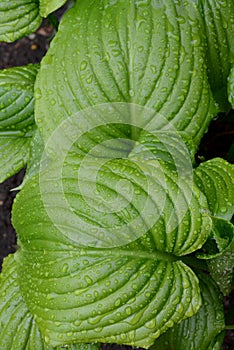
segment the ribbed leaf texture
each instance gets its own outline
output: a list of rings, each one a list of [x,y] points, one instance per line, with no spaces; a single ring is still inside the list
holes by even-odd
[[[83,109],[93,105],[110,102],[128,102],[152,108],[163,116],[179,131],[183,131],[192,137],[197,147],[212,118],[216,115],[218,110],[210,89],[206,64],[206,51],[207,43],[203,33],[203,20],[199,11],[193,2],[184,3],[167,0],[163,2],[121,1],[109,2],[92,0],[88,1],[78,1],[76,6],[68,12],[61,23],[60,30],[50,50],[44,59],[36,90],[38,114],[38,126],[43,122],[42,130],[44,137],[48,138],[61,121],[77,112],[78,109]]]
[[[210,211],[212,215],[223,218],[229,221],[232,217],[234,209],[234,166],[230,164],[224,160],[220,158],[216,158],[203,163],[195,170],[195,181],[197,185],[200,189],[205,195],[208,201]]]
[[[47,349],[50,350],[53,348],[48,348],[46,347],[41,335],[39,329],[29,311],[21,295],[17,281],[17,276],[15,260],[13,254],[4,260],[2,273],[0,275],[0,311],[1,309],[0,318],[0,348],[6,350],[43,350]]]
[[[188,319],[183,321],[178,325],[177,325],[157,340],[151,350],[166,350],[170,349],[181,350],[198,350],[196,349],[207,350],[220,349],[223,338],[223,330],[225,326],[224,321],[223,308],[221,295],[217,287],[209,276],[199,274],[199,278],[202,298],[202,306],[196,315]]]
[[[45,342],[35,321],[29,312],[20,292],[17,280],[16,264],[13,254],[4,259],[3,270],[0,276],[0,311],[1,309],[0,318],[0,343],[1,349],[8,350],[50,350],[54,349]],[[67,350],[96,350],[100,349],[100,344],[74,344],[66,347]],[[65,348],[63,347],[59,347],[55,349],[58,350]]]
[[[230,220],[233,204],[223,180],[231,187],[232,167],[218,160],[202,164],[193,172],[194,154],[211,120],[225,105],[211,80],[210,65],[218,74],[218,91],[224,89],[231,60],[231,49],[220,46],[220,64],[226,67],[221,71],[212,60],[213,43],[221,33],[214,34],[212,43],[208,40],[205,28],[212,14],[204,8],[215,2],[205,2],[189,1],[132,1],[80,0],[64,17],[54,40],[42,63],[35,90],[35,115],[39,131],[33,141],[33,151],[40,146],[41,161],[32,153],[28,178],[14,205],[13,222],[17,230],[20,249],[16,256],[18,279],[22,296],[48,344],[54,347],[79,343],[100,342],[126,344],[148,348],[168,329],[197,313],[202,303],[198,278],[191,268],[181,261],[184,256],[201,249],[212,235],[213,215]],[[207,346],[220,345],[220,339],[215,338],[223,328],[223,315],[218,306],[220,321],[208,335],[212,338]],[[206,282],[201,282],[204,304],[201,312],[208,314],[207,296],[213,289],[206,288]],[[225,40],[231,45],[233,27],[227,26]],[[201,317],[197,314],[198,331],[203,330]],[[227,10],[220,4],[217,15]],[[221,192],[227,194],[227,200],[220,197]],[[215,191],[208,190],[211,181]],[[215,290],[211,298],[219,298]],[[204,175],[204,184],[199,180]],[[217,176],[216,169],[221,169]]]
[[[233,43],[234,31],[234,5],[233,1],[213,0],[200,0],[194,2],[198,3],[200,11],[203,15],[204,21],[204,31],[206,35],[208,47],[207,56],[208,64],[207,62],[209,80],[216,100],[221,110],[224,111],[228,108],[227,93],[227,78],[231,67],[233,67],[234,61],[234,47]]]
[[[34,113],[34,84],[39,66],[37,65],[29,65],[24,67],[16,67],[0,71],[0,153],[1,157],[0,178],[0,182],[1,182],[13,175],[23,168],[27,162],[29,154],[29,148],[32,135],[35,128]]]
[[[29,34],[37,29],[40,25],[42,19],[39,13],[39,7],[38,0],[30,0],[32,1],[24,0],[15,0],[11,1],[7,0],[1,0],[0,5],[0,41],[8,42],[12,42],[24,36]]]

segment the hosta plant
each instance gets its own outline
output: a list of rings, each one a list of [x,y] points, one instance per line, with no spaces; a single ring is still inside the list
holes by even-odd
[[[214,0],[87,0],[79,0],[64,16],[48,51],[40,65],[31,65],[3,70],[0,74],[0,131],[1,159],[0,178],[2,182],[27,164],[26,176],[14,203],[12,218],[18,237],[18,251],[5,259],[0,277],[0,349],[83,349],[100,347],[100,343],[115,343],[155,349],[197,350],[220,349],[226,328],[221,295],[226,295],[232,290],[233,274],[234,229],[231,222],[234,206],[233,166],[219,157],[197,165],[195,154],[211,120],[220,112],[228,112],[234,104],[234,1]],[[11,41],[36,29],[42,18],[62,5],[66,1],[15,1],[1,1],[0,40]]]

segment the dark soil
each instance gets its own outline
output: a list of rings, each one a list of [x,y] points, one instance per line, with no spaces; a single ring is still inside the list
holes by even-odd
[[[50,41],[53,37],[54,31],[48,20],[44,20],[40,28],[34,33],[11,44],[0,43],[0,69],[9,68],[15,66],[25,65],[31,63],[39,63],[46,52],[49,46]],[[197,161],[205,159],[207,160],[216,157],[221,157],[228,160],[229,162],[234,163],[234,144],[233,140],[234,130],[234,110],[226,115],[222,115],[216,120],[211,123],[209,131],[204,137],[200,148],[197,155]],[[18,186],[22,181],[24,174],[24,169],[20,173],[7,180],[0,185],[0,271],[3,258],[9,254],[15,252],[17,248],[15,231],[11,224],[11,212],[12,204],[16,194],[12,189]],[[224,299],[225,310],[229,313],[228,322],[230,325],[234,320],[234,292],[229,296]],[[234,349],[234,332],[229,330],[225,338],[222,350],[230,350]],[[105,344],[102,349],[109,350],[124,350],[131,349],[130,347]],[[65,7],[56,14],[59,18]]]

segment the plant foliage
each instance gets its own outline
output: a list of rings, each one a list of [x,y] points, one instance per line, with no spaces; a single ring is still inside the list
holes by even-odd
[[[27,163],[27,174],[15,201],[12,216],[18,236],[19,249],[15,255],[6,258],[1,276],[0,346],[5,349],[59,349],[67,345],[72,349],[97,348],[101,342],[115,343],[157,349],[220,349],[225,327],[221,296],[229,293],[232,287],[234,246],[232,218],[234,206],[233,166],[219,157],[197,165],[194,156],[211,121],[219,112],[228,111],[233,103],[234,1],[204,0],[204,1],[79,0],[64,16],[54,39],[39,68],[32,65],[2,71],[0,75],[0,103],[4,107],[0,122],[0,142],[7,165],[2,160],[1,181],[17,171]],[[65,1],[41,1],[23,1],[19,11],[13,11],[18,1],[9,6],[4,0],[0,11],[5,11],[8,25],[0,23],[1,40],[13,40],[35,29],[40,19],[63,5]],[[26,19],[24,9],[30,13],[31,5],[37,15],[37,20]],[[16,28],[9,24],[11,18],[18,20]]]

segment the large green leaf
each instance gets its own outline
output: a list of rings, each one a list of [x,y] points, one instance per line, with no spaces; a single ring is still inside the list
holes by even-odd
[[[207,63],[209,80],[217,102],[223,111],[227,110],[228,106],[227,93],[227,79],[230,69],[233,65],[234,61],[234,1],[212,0],[194,0],[198,5],[200,11],[203,16],[204,24],[204,30],[207,40]]]
[[[166,330],[197,312],[201,304],[198,280],[194,272],[179,258],[202,247],[211,233],[212,223],[205,191],[201,191],[193,181],[192,161],[194,152],[210,121],[218,111],[209,82],[207,68],[207,39],[203,32],[203,19],[199,8],[192,2],[130,1],[80,0],[64,17],[58,33],[42,63],[36,86],[36,119],[42,139],[34,139],[34,144],[46,145],[39,164],[36,156],[36,172],[32,171],[14,205],[13,221],[18,233],[20,249],[17,253],[17,270],[22,294],[43,335],[52,346],[90,342],[111,342],[148,347]]]
[[[0,71],[0,153],[1,157],[0,176],[0,182],[11,176],[24,167],[28,159],[29,151],[29,147],[35,126],[34,117],[34,84],[37,72],[38,72],[38,65],[30,65],[23,67],[16,67]]]
[[[62,5],[66,3],[66,0],[40,0],[40,13],[42,17],[46,17],[52,12],[56,10],[62,6]]]
[[[162,254],[144,251],[139,246],[132,251],[119,249],[114,251],[89,249],[77,250],[69,248],[55,252],[32,251],[24,250],[18,255],[19,270],[21,274],[21,286],[30,310],[34,314],[43,333],[50,341],[52,345],[65,344],[73,342],[87,342],[94,341],[111,342],[149,347],[159,335],[181,319],[191,316],[197,311],[200,305],[197,280],[192,271],[183,264],[179,262],[172,263],[166,256],[163,261]],[[30,275],[30,285],[26,280]],[[178,304],[184,306],[178,308]]]
[[[20,250],[17,254],[18,272],[20,276],[21,289],[30,310],[39,324],[43,334],[54,346],[75,342],[114,342],[149,347],[159,335],[177,322],[194,314],[200,306],[199,288],[196,276],[177,256],[189,253],[201,247],[209,235],[211,220],[202,210],[207,204],[205,199],[194,186],[192,191],[186,173],[181,182],[177,182],[180,166],[175,171],[171,157],[170,148],[180,151],[181,142],[177,135],[160,132],[153,137],[162,156],[160,160],[157,154],[152,153],[150,157],[139,158],[133,147],[128,157],[123,158],[128,144],[122,141],[121,133],[125,132],[125,140],[129,128],[113,125],[113,131],[109,125],[109,134],[103,134],[102,143],[106,140],[110,141],[110,134],[115,133],[117,137],[106,149],[102,157],[96,158],[95,137],[100,135],[100,129],[81,134],[81,138],[67,149],[64,160],[62,153],[66,133],[60,133],[60,147],[52,141],[54,147],[52,155],[55,161],[47,164],[46,168],[37,176],[28,180],[14,204],[13,221],[19,236]],[[118,191],[118,184],[122,179],[131,185],[134,195],[129,199],[126,185]],[[77,187],[77,173],[80,169],[82,173]],[[72,131],[78,136],[78,129],[71,124]],[[120,195],[117,204],[115,211],[113,205],[116,200],[116,195]],[[92,184],[93,174],[97,173],[96,183]],[[68,125],[61,130],[66,130],[71,137]],[[164,141],[169,138],[171,143],[169,147]],[[85,157],[84,149],[89,153],[89,158]],[[86,141],[90,139],[94,141],[91,145]],[[95,185],[100,193],[96,196]],[[59,190],[62,182],[63,192]]]
[[[216,103],[213,99],[208,80],[206,65],[206,38],[204,37],[202,19],[200,12],[193,2],[182,3],[169,0],[149,2],[122,0],[111,2],[93,0],[89,1],[80,0],[64,17],[61,23],[59,32],[43,62],[37,83],[36,94],[36,118],[46,140],[55,129],[64,119],[74,115],[80,109],[106,102],[128,102],[152,108],[164,116],[164,123],[158,127],[163,127],[168,120],[178,130],[184,132],[192,137],[196,147],[207,128],[210,121],[217,113]]]
[[[196,315],[182,322],[174,327],[157,340],[151,350],[166,350],[170,349],[183,350],[208,350],[220,349],[222,344],[223,336],[222,332],[225,328],[224,315],[221,295],[217,287],[210,277],[205,275],[199,274],[199,279],[201,290],[202,302],[202,306]]]
[[[15,41],[23,36],[27,35],[36,30],[40,25],[42,19],[39,12],[38,0],[15,0],[11,1],[7,0],[1,0],[0,5],[0,41],[11,42]]]
[[[231,219],[234,212],[234,165],[232,165],[220,158],[216,158],[203,163],[196,169],[194,173],[195,177],[195,181],[197,185],[201,190],[205,194],[208,201],[210,211],[212,215],[223,218],[227,220]]]

